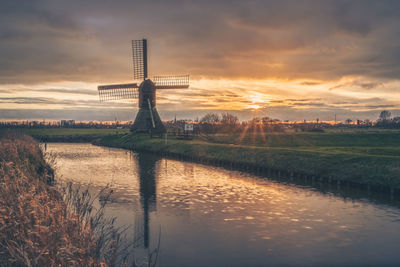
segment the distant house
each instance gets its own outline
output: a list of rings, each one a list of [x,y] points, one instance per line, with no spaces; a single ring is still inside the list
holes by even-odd
[[[75,120],[61,120],[60,122],[60,126],[63,127],[67,127],[75,125]]]

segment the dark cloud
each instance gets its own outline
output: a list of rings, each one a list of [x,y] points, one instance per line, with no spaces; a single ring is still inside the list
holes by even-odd
[[[9,94],[18,93],[58,93],[70,95],[71,94],[93,95],[98,95],[98,94],[97,90],[89,89],[79,89],[63,88],[47,89],[43,89],[23,88],[14,89],[10,88],[11,89],[4,88],[0,88],[0,93],[5,93]]]
[[[291,103],[295,106],[306,106],[313,107],[311,106],[320,107],[329,106],[324,103],[314,103],[310,102],[306,103],[302,102],[293,102],[295,103]]]
[[[231,99],[217,98],[213,99],[214,102],[221,103],[228,103],[232,101]]]
[[[25,104],[55,104],[60,102],[54,99],[53,100],[44,98],[40,98],[22,97],[1,97],[0,99],[0,103],[6,103]]]
[[[43,118],[50,120],[72,119],[77,120],[85,120],[90,121],[94,120],[107,121],[112,121],[116,118],[119,120],[134,120],[136,113],[131,110],[123,109],[111,109],[113,110],[94,108],[89,108],[87,109],[26,109],[22,110],[14,109],[0,110],[1,117],[4,119],[27,119],[31,120],[36,119],[43,120]]]
[[[284,101],[299,102],[305,102],[314,101],[318,101],[322,99],[320,98],[302,98],[300,99],[284,99]]]
[[[42,93],[55,93],[70,94],[74,94],[93,95],[98,95],[98,91],[97,90],[85,89],[74,89],[64,88],[60,88],[58,89],[33,89],[35,90],[30,89],[30,91],[32,91]]]
[[[354,80],[356,81],[353,81],[336,85],[330,88],[329,89],[329,90],[342,89],[357,89],[368,90],[383,87],[384,85],[384,83],[382,82],[370,81]]]
[[[394,105],[367,105],[364,107],[371,109],[375,109],[390,108],[394,108],[398,106]]]
[[[182,73],[188,72],[197,77],[219,78],[268,78],[330,80],[349,75],[358,75],[382,78],[398,78],[400,73],[400,1],[378,0],[280,1],[128,1],[124,0],[116,1],[101,0],[75,1],[26,0],[22,1],[1,1],[0,15],[0,83],[41,83],[51,81],[125,82],[132,78],[130,39],[148,37],[150,48],[150,71],[155,74]],[[304,85],[314,85],[311,81]]]
[[[81,107],[102,107],[104,108],[117,106],[121,108],[121,107],[132,108],[132,103],[127,103],[115,102],[101,103],[97,100],[87,100],[79,99],[81,100],[61,99],[54,98],[38,97],[0,97],[0,104],[19,104],[24,105],[28,104],[44,106],[47,105],[58,105],[62,107],[69,107],[67,108],[74,107],[76,108]]]
[[[373,89],[379,87],[383,85],[383,83],[369,82],[364,82],[366,83],[362,83],[358,84],[361,88],[366,89]]]
[[[299,83],[302,85],[309,86],[319,85],[322,83],[320,82],[310,82],[307,81]]]
[[[238,98],[243,97],[243,96],[236,94],[226,94],[225,96],[229,97],[230,98]]]

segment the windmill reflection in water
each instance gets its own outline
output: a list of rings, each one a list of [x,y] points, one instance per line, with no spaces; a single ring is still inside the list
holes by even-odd
[[[140,202],[142,209],[142,213],[135,214],[135,225],[134,236],[135,244],[139,246],[143,246],[145,248],[149,248],[150,232],[150,212],[156,211],[156,165],[160,158],[155,155],[143,153],[137,153],[136,156],[138,167],[140,189]]]

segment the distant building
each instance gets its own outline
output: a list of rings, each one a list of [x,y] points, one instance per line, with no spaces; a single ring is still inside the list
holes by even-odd
[[[67,127],[75,125],[75,120],[61,120],[60,122],[60,126],[63,127]]]

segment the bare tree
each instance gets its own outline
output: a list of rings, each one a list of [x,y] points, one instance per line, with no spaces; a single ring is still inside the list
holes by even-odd
[[[257,124],[261,122],[261,119],[258,117],[255,117],[248,122],[254,125],[255,124]]]
[[[239,121],[237,116],[227,113],[222,113],[221,123],[225,126],[235,126],[237,125]]]
[[[214,113],[209,113],[205,115],[204,114],[204,118],[203,116],[200,121],[201,123],[205,123],[214,124],[220,121],[220,118],[218,114]]]
[[[391,116],[391,112],[387,110],[383,110],[383,112],[382,110],[379,116],[379,120],[384,121],[385,121],[389,120]]]
[[[352,120],[349,118],[345,120],[346,124],[349,124],[353,122],[353,120]]]
[[[272,119],[270,117],[266,116],[265,117],[261,117],[263,118],[261,119],[263,124],[266,124],[272,121]]]
[[[220,121],[220,118],[218,114],[214,113],[209,113],[203,116],[200,120],[200,128],[201,132],[206,133],[216,133],[220,127],[221,126],[217,123]]]

